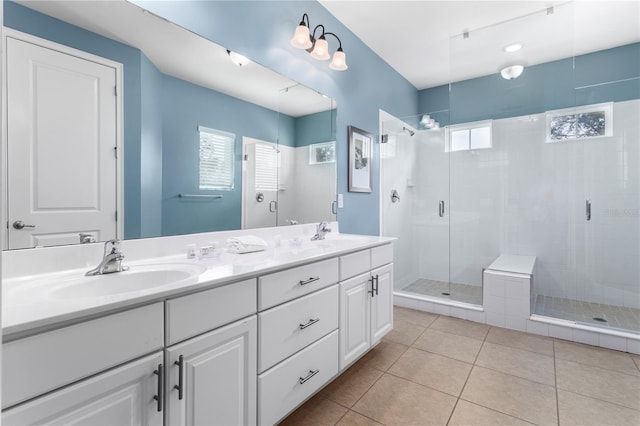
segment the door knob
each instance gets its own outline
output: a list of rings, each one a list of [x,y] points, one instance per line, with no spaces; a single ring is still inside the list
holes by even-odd
[[[14,229],[20,230],[26,227],[27,228],[34,228],[37,226],[33,225],[30,225],[26,224],[22,221],[20,220],[16,220],[12,225]]]

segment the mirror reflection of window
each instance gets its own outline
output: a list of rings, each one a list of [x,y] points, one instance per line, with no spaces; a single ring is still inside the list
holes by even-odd
[[[278,173],[280,153],[276,147],[270,144],[266,144],[256,143],[255,148],[256,152],[255,173],[255,190],[274,191],[278,191]]]
[[[198,129],[200,134],[199,190],[230,190],[234,189],[234,158],[235,134],[200,126]]]

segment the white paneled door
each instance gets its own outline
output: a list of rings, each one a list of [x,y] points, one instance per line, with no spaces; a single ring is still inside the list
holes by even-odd
[[[117,234],[116,216],[117,200],[117,164],[116,160],[117,124],[116,68],[56,50],[56,45],[47,42],[47,47],[9,37],[7,41],[7,123],[8,178],[7,195],[8,245],[9,249],[76,243],[80,242],[80,233],[90,234],[98,241],[115,238]]]

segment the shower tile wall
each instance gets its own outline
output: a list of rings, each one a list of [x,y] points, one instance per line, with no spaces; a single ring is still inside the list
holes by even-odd
[[[640,233],[638,211],[638,196],[640,192],[639,159],[639,100],[613,104],[614,130],[612,137],[560,142],[552,144],[545,143],[546,121],[545,114],[540,114],[494,121],[494,141],[500,151],[505,150],[508,161],[503,180],[505,194],[504,207],[507,213],[503,249],[512,254],[533,254],[537,256],[536,293],[549,296],[638,308],[640,301],[640,267],[637,260],[640,255]],[[586,221],[585,202],[588,197],[592,202],[592,221]]]
[[[612,137],[546,143],[546,115],[542,113],[493,121],[493,145],[491,149],[446,153],[443,148],[444,130],[418,132],[413,139],[416,187],[404,190],[414,192],[412,219],[405,211],[400,223],[412,223],[412,244],[406,253],[417,253],[420,278],[466,284],[481,285],[481,269],[486,267],[500,254],[537,255],[535,293],[547,296],[640,308],[640,218],[638,209],[640,193],[640,100],[613,103],[614,128]],[[385,162],[385,180],[392,176],[401,186],[408,176],[401,166],[389,174]],[[437,201],[446,197],[448,218],[439,219]],[[592,202],[592,221],[585,221],[585,201],[588,197]]]

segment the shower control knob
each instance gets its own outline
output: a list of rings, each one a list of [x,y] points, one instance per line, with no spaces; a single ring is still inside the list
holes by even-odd
[[[20,230],[24,228],[35,228],[35,225],[30,225],[26,224],[22,221],[20,220],[16,220],[12,225],[14,229]]]

